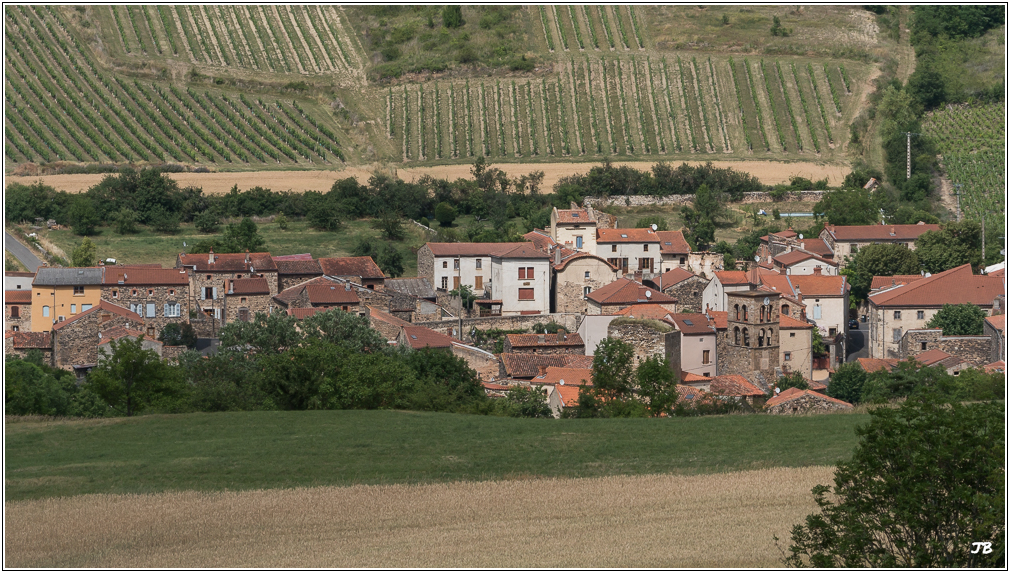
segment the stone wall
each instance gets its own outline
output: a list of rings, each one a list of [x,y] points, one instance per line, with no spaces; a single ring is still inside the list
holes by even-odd
[[[702,303],[702,293],[710,281],[700,277],[691,277],[672,286],[663,288],[663,292],[677,299],[677,307],[680,312],[699,313],[704,310]]]
[[[428,246],[424,245],[417,251],[417,276],[427,278],[432,285],[436,287],[434,280],[434,256]]]
[[[693,204],[695,195],[690,194],[683,195],[672,195],[657,197],[644,195],[626,196],[619,195],[602,198],[598,197],[586,197],[583,204],[587,206],[603,207],[612,205],[617,206],[637,206],[668,205],[681,206]],[[780,202],[791,201],[819,202],[828,191],[812,191],[787,192]],[[776,201],[768,192],[746,192],[739,204],[763,203]]]
[[[278,275],[278,292],[282,291],[312,279],[324,276],[320,273],[311,274],[289,275],[288,274],[282,275]]]
[[[100,309],[85,315],[53,332],[54,360],[56,367],[67,369],[76,364],[96,364],[98,357],[99,332],[120,326],[131,329],[144,331],[144,324],[131,318]]]
[[[843,404],[829,400],[810,394],[806,394],[794,399],[766,408],[766,411],[771,414],[793,414],[824,413],[848,410],[852,409],[852,405]]]
[[[162,360],[167,362],[174,363],[178,362],[179,356],[189,349],[185,346],[174,346],[166,345],[162,347]]]
[[[13,338],[6,338],[5,341],[4,354],[5,358],[11,356],[23,359],[30,350],[39,350],[42,354],[44,364],[53,365],[52,358],[52,349],[15,349],[13,346]]]
[[[922,330],[908,330],[902,337],[899,347],[899,359],[904,360],[926,351],[936,349],[961,358],[973,366],[981,366],[991,362],[992,340],[991,336],[943,336],[941,329],[924,329]],[[926,343],[923,350],[922,343]]]
[[[535,324],[544,324],[553,321],[559,324],[569,332],[576,332],[583,315],[571,313],[555,313],[542,315],[527,315],[492,317],[468,318],[459,319],[453,318],[442,320],[417,322],[413,324],[426,327],[446,335],[451,336],[468,343],[473,342],[470,334],[472,329],[485,330],[499,329],[504,330],[528,330]],[[460,323],[462,327],[462,334],[459,333]]]
[[[475,370],[481,380],[487,381],[495,379],[499,371],[499,363],[495,355],[475,348],[465,347],[453,344],[452,351],[454,355],[464,359],[467,363],[469,367]]]
[[[768,382],[776,379],[780,371],[779,322],[780,302],[778,294],[768,293],[769,303],[766,316],[761,320],[762,297],[744,296],[729,292],[727,296],[728,323],[727,334],[718,358],[720,372],[726,374],[740,374],[763,390],[768,391]],[[739,319],[736,313],[738,305],[740,309]]]
[[[267,294],[225,294],[224,309],[225,323],[239,322],[244,310],[246,316],[245,321],[249,322],[253,321],[257,313],[269,314],[271,303],[271,295]]]
[[[983,334],[990,339],[990,350],[988,363],[1005,360],[1005,347],[1002,332],[995,328],[988,321],[984,321]]]
[[[18,331],[25,332],[29,332],[32,330],[31,326],[32,306],[29,302],[28,304],[5,304],[4,323],[4,330],[14,330],[15,325]],[[12,316],[12,307],[18,309],[18,318]]]
[[[671,369],[679,377],[681,370],[681,332],[677,330],[663,332],[651,325],[649,321],[632,320],[628,321],[616,320],[608,326],[608,337],[619,339],[631,345],[634,350],[634,364],[636,368],[643,360],[656,355],[667,358]]]
[[[156,333],[160,334],[161,330],[168,324],[189,322],[190,300],[188,286],[184,285],[165,285],[155,286],[133,285],[104,285],[101,290],[101,299],[116,305],[129,309],[132,304],[144,305],[143,312],[137,312],[145,318],[145,326],[154,328]],[[180,307],[179,317],[165,317],[165,303],[178,304]],[[154,317],[147,316],[146,307],[147,303],[155,303],[155,313]],[[219,288],[219,299],[222,292]]]

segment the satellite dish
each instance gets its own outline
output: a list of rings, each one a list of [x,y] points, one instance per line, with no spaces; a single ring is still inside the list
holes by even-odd
[[[804,237],[802,233],[798,235],[800,240],[803,240]]]
[[[770,303],[770,299],[769,297],[765,297],[763,301],[764,306],[768,306]]]
[[[759,255],[755,255],[754,257],[754,261],[757,262],[761,261],[760,260],[760,256]]]
[[[564,385],[565,383],[564,379],[562,379],[559,381],[560,385]]]
[[[651,291],[649,291],[647,290],[645,294],[647,299],[651,298]]]
[[[657,231],[658,230],[658,226],[656,224],[652,224],[651,227],[653,231]]]

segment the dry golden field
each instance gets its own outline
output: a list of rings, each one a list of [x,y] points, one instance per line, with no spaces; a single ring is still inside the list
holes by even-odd
[[[833,467],[804,467],[689,476],[661,475],[571,479],[545,479],[417,485],[362,486],[210,493],[184,492],[143,495],[89,495],[5,503],[5,567],[160,567],[684,567],[777,567],[781,556],[771,536],[788,541],[790,528],[817,509],[809,490],[816,484],[831,484]]]

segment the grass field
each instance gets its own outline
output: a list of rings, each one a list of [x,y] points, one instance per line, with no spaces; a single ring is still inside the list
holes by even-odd
[[[785,467],[829,465],[848,458],[856,442],[853,427],[869,420],[866,414],[785,417],[757,415],[670,419],[620,420],[536,420],[389,411],[312,411],[195,414],[84,421],[48,422],[8,420],[6,426],[6,501],[97,493],[109,494],[266,489],[338,485],[416,483],[654,474],[697,474]]]

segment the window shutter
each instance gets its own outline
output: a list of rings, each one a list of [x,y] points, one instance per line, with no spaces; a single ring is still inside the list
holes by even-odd
[[[813,318],[816,319],[820,319],[821,317],[821,309],[820,305],[815,305],[814,307]]]
[[[206,290],[203,288],[201,288],[200,291],[201,296],[201,300],[205,300],[206,298]]]
[[[156,313],[156,307],[155,303],[147,303],[147,317],[152,318],[150,317],[155,317]]]
[[[212,297],[215,301],[217,298],[217,287],[213,287],[212,293]]]

